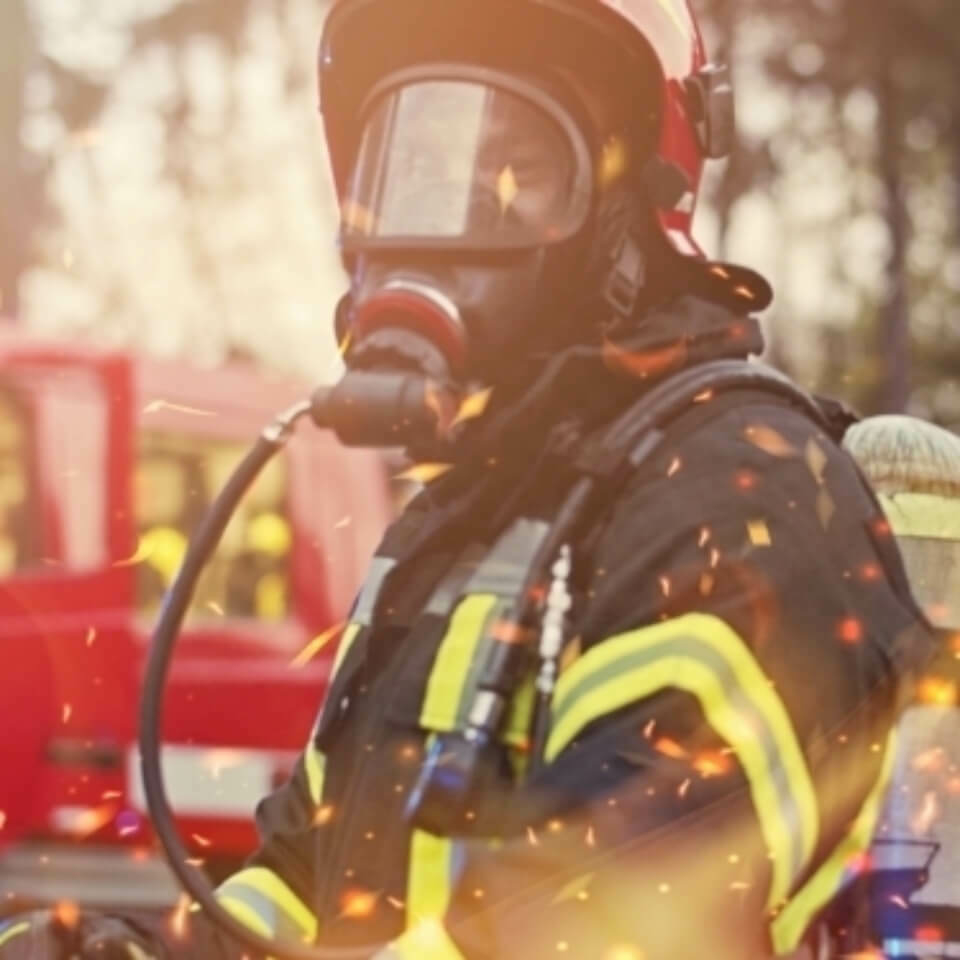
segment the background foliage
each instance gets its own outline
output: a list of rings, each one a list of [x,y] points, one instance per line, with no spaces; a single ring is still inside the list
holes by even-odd
[[[331,237],[335,217],[315,107],[313,59],[326,0],[5,0],[0,6],[0,187],[5,219],[0,242],[0,308],[29,327],[213,363],[237,354],[315,377],[330,376],[337,365],[328,319],[343,283]],[[763,269],[777,284],[778,301],[766,318],[773,359],[807,383],[842,394],[867,411],[903,408],[960,427],[960,4],[946,0],[695,0],[707,23],[710,50],[735,66],[741,138],[733,158],[711,169],[699,230],[709,250]]]

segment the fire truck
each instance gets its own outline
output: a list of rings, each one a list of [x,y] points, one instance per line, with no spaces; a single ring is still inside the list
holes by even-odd
[[[116,353],[35,343],[13,333],[0,337],[0,903],[0,912],[66,899],[88,905],[156,907],[176,901],[177,890],[155,847],[139,777],[136,743],[140,681],[156,613],[200,517],[260,429],[279,411],[305,396],[309,388],[238,366],[208,371]],[[174,662],[166,699],[163,760],[169,794],[185,839],[214,876],[233,868],[255,844],[252,816],[257,799],[284,780],[305,741],[323,695],[342,619],[393,506],[384,464],[375,454],[344,450],[332,437],[303,425],[302,432],[262,474],[232,522],[199,586]]]

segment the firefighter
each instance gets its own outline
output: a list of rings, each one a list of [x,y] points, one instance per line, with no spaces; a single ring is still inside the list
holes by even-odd
[[[746,358],[764,349],[756,314],[770,303],[770,287],[750,270],[706,261],[690,234],[703,161],[730,149],[733,97],[725,73],[709,64],[686,0],[337,0],[327,17],[320,57],[322,109],[342,214],[342,250],[352,284],[336,316],[350,371],[404,369],[458,384],[468,401],[451,421],[442,452],[448,465],[386,533],[340,640],[330,691],[291,780],[257,807],[262,845],[218,891],[222,905],[260,934],[364,949],[378,958],[751,958],[804,955],[822,910],[844,884],[847,865],[868,845],[891,761],[888,739],[915,663],[930,643],[878,502],[837,442],[847,419]],[[196,913],[181,940],[159,927],[82,914],[71,925],[34,915],[0,931],[5,954],[65,937],[77,955],[239,957],[250,954]]]

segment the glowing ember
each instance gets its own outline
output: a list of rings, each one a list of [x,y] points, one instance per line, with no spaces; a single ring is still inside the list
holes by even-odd
[[[0,830],[3,830],[7,822],[7,815],[4,810],[0,810]]]
[[[618,179],[628,167],[628,154],[625,142],[618,136],[609,136],[603,146],[598,177],[600,185],[606,187]]]
[[[535,846],[539,846],[539,840],[535,832],[532,827],[528,826],[526,829],[526,833],[527,839],[530,845]]]
[[[714,589],[715,583],[715,579],[710,573],[703,573],[699,580],[699,591],[702,596],[709,597]]]
[[[74,901],[65,900],[57,903],[53,910],[53,914],[57,922],[68,929],[75,929],[79,923],[80,913],[78,905]]]
[[[85,639],[85,644],[88,648],[92,646],[95,641],[97,634],[96,629],[92,626],[88,628],[87,633]]]
[[[341,622],[334,625],[310,641],[290,662],[289,667],[298,669],[303,667],[326,647],[331,640],[342,632],[345,623]]]
[[[917,697],[922,703],[934,706],[952,706],[957,703],[957,687],[955,683],[936,676],[930,676],[922,679],[918,684]]]
[[[772,456],[784,458],[796,456],[798,452],[794,446],[776,430],[766,425],[748,426],[744,432],[747,440],[755,446]]]
[[[168,918],[168,925],[171,932],[176,940],[182,941],[187,938],[189,931],[189,914],[191,903],[189,896],[185,894],[181,894],[176,906],[171,912]]]
[[[705,390],[693,398],[693,402],[697,404],[706,403],[713,399],[714,394],[712,390]]]
[[[673,458],[667,470],[667,477],[673,477],[678,473],[682,467],[682,460],[679,456]]]
[[[68,723],[71,717],[72,713],[72,705],[69,703],[64,703],[62,706],[61,716],[63,725],[64,724]]]
[[[512,205],[519,193],[519,188],[513,168],[508,164],[501,171],[497,179],[497,193],[500,204],[501,213],[505,213]]]
[[[402,910],[406,907],[404,901],[389,895],[386,899],[388,904],[392,907],[397,910]]]
[[[214,614],[221,617],[225,616],[225,612],[223,607],[215,601],[209,601],[206,605]]]
[[[698,541],[698,545],[701,549],[708,543],[712,535],[711,530],[707,527],[703,527],[700,532]]]
[[[204,836],[196,833],[192,833],[191,836],[194,841],[200,846],[206,848],[210,847],[212,845],[212,841]]]
[[[603,956],[603,960],[646,960],[646,956],[644,952],[637,947],[623,944],[617,944],[608,949]]]
[[[355,888],[344,892],[340,900],[341,916],[353,919],[360,919],[368,917],[373,913],[380,895],[376,892]]]
[[[334,525],[334,529],[337,530],[344,529],[350,526],[352,522],[352,516],[347,515],[342,518]]]
[[[645,725],[643,729],[643,735],[645,739],[650,739],[654,731],[656,724],[656,718],[651,718]]]
[[[475,392],[468,395],[463,400],[451,426],[455,426],[460,423],[478,418],[486,411],[492,394],[492,387],[484,390]]]
[[[769,529],[765,520],[761,519],[750,520],[747,525],[750,542],[755,546],[760,547],[770,547],[772,544],[772,538]]]
[[[911,765],[913,769],[921,772],[934,773],[942,772],[946,764],[946,754],[942,747],[935,747],[920,753],[912,760]]]
[[[334,807],[331,805],[325,805],[318,808],[313,820],[314,825],[321,826],[328,824],[332,820],[334,812]]]
[[[687,347],[683,340],[656,350],[642,351],[629,351],[610,340],[605,340],[603,347],[603,357],[605,365],[608,369],[641,379],[661,375],[669,370],[683,365],[687,359]]]
[[[862,622],[858,619],[854,617],[846,617],[839,621],[836,628],[836,633],[839,640],[846,644],[853,645],[861,643],[864,638],[864,631]]]
[[[587,828],[585,836],[585,842],[587,846],[593,848],[596,844],[595,837],[595,833],[592,825]]]
[[[658,577],[661,591],[664,597],[669,597],[671,590],[671,583],[669,578],[665,576]]]
[[[748,492],[752,490],[757,486],[758,480],[756,475],[752,470],[744,469],[736,472],[734,476],[734,483],[738,490],[742,492]]]
[[[895,894],[888,897],[889,902],[901,909],[905,910],[909,909],[909,906],[902,896]]]
[[[731,771],[733,764],[729,756],[718,751],[701,753],[693,759],[693,767],[703,779],[725,775]]]
[[[654,749],[667,756],[676,759],[684,758],[688,756],[687,751],[678,743],[666,737],[660,737],[654,744]]]
[[[421,484],[428,484],[452,469],[452,464],[434,463],[421,463],[413,466],[397,475],[394,479],[410,481]]]
[[[912,832],[917,836],[926,836],[939,814],[939,801],[936,793],[929,791],[924,796],[920,809],[912,819],[910,824]]]
[[[216,416],[216,412],[177,404],[170,403],[161,399],[150,402],[143,409],[143,414],[149,414],[156,413],[162,410],[168,410],[195,416],[207,417]]]
[[[677,795],[681,798],[685,797],[690,787],[691,783],[691,779],[687,778],[680,784],[677,790]]]

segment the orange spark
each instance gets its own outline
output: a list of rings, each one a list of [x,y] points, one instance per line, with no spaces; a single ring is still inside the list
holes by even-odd
[[[189,931],[188,929],[189,913],[191,902],[189,896],[185,894],[181,894],[175,907],[168,916],[168,926],[175,939],[179,941],[184,941],[187,937]]]
[[[589,847],[593,848],[596,844],[594,827],[590,824],[586,830],[585,839],[585,844]]]
[[[345,891],[340,900],[341,916],[353,919],[360,919],[370,916],[374,911],[380,895],[378,892],[354,888]]]
[[[87,631],[85,639],[85,644],[88,648],[92,646],[95,641],[97,634],[96,627],[90,626]]]
[[[654,744],[654,749],[667,756],[676,759],[686,758],[688,754],[685,748],[675,741],[665,737],[660,737]]]
[[[527,826],[526,831],[527,839],[530,845],[535,846],[539,846],[539,840],[535,832],[531,826]]]
[[[327,629],[312,640],[291,660],[289,666],[296,669],[302,668],[328,645],[326,644],[343,630],[344,622],[339,622]]]
[[[836,633],[839,640],[848,645],[853,645],[861,643],[864,637],[864,631],[862,622],[857,618],[852,616],[841,619],[838,623],[836,629]]]
[[[710,528],[704,526],[700,531],[698,542],[698,547],[703,548],[709,541],[712,535]]]
[[[462,402],[450,427],[455,426],[460,423],[478,418],[486,411],[493,391],[492,387],[466,395]]]
[[[667,474],[668,477],[673,477],[679,472],[682,467],[682,461],[679,456],[675,456],[668,467]]]
[[[911,765],[913,769],[921,772],[934,773],[938,773],[943,770],[946,762],[946,754],[942,747],[936,747],[921,752],[917,756],[913,758]]]
[[[76,928],[79,922],[80,916],[79,908],[76,902],[68,900],[58,901],[53,910],[53,914],[55,918],[61,926],[71,930]]]
[[[72,712],[72,705],[69,703],[63,703],[62,708],[61,715],[63,724],[67,724],[71,718]]]
[[[921,702],[932,706],[953,706],[957,701],[957,684],[936,676],[923,677],[918,686],[917,697]]]
[[[776,430],[766,425],[753,425],[747,427],[744,432],[746,438],[750,443],[772,456],[784,458],[796,456],[798,452],[794,446]]]
[[[212,845],[212,841],[204,836],[196,833],[192,833],[191,836],[194,841],[200,846],[206,848],[210,847]]]
[[[918,812],[911,820],[911,829],[916,836],[926,836],[939,814],[939,802],[936,792],[928,791],[924,796],[922,804]]]
[[[318,808],[315,814],[313,821],[314,825],[321,826],[328,824],[332,820],[334,812],[334,807],[328,804]]]
[[[161,399],[151,402],[144,407],[142,413],[147,414],[155,413],[164,410],[168,410],[195,416],[206,417],[217,416],[216,412],[172,403]]]
[[[614,372],[622,373],[641,379],[658,376],[684,364],[687,358],[687,345],[682,341],[678,341],[665,347],[649,351],[630,351],[609,340],[605,340],[603,346],[603,359],[607,368]]]
[[[754,546],[761,547],[770,547],[772,544],[772,537],[766,522],[764,519],[760,518],[747,522],[749,540]]]
[[[661,591],[665,597],[669,597],[671,592],[671,583],[669,578],[665,576],[658,577]]]
[[[703,779],[725,775],[731,771],[733,765],[729,755],[716,751],[712,751],[697,755],[693,760],[693,767]]]
[[[453,464],[437,463],[421,463],[413,466],[397,475],[394,479],[410,481],[425,485],[438,478],[452,469]]]

